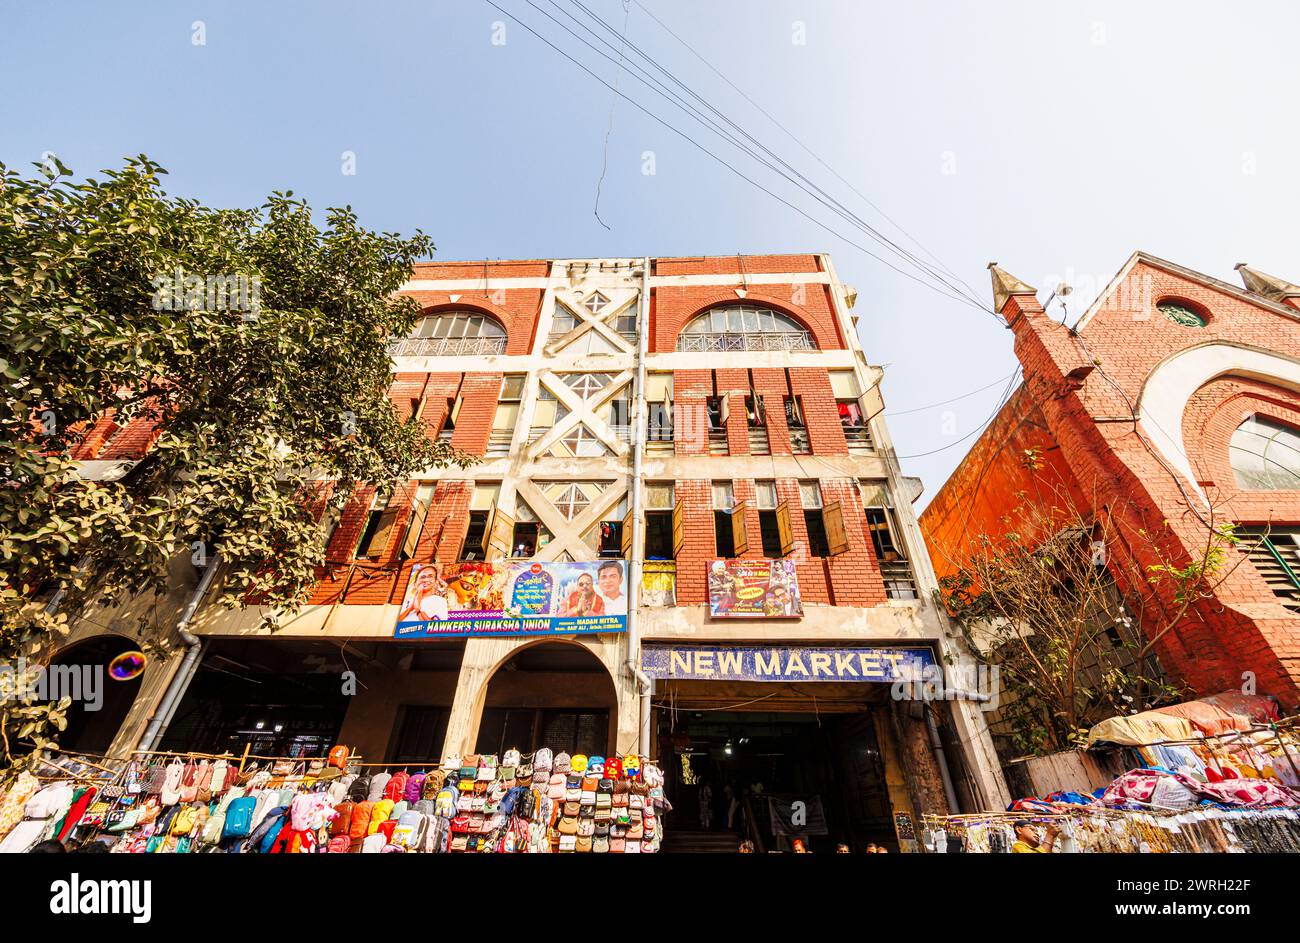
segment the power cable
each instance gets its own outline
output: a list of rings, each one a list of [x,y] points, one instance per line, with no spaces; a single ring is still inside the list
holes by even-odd
[[[662,84],[652,79],[649,83],[639,75],[633,75],[662,97],[667,98],[702,124],[791,182],[829,208],[920,269],[958,294],[964,294],[961,289],[949,282],[926,263],[871,226],[781,158],[676,77],[633,43],[628,42],[629,48],[711,112],[796,176],[801,184],[738,141],[728,132],[720,129],[716,121],[701,116],[697,109],[683,102],[676,93],[664,91]],[[617,65],[622,68],[622,35],[579,0],[569,0],[573,5],[580,9],[611,34],[620,38],[620,59]],[[574,16],[561,8],[556,0],[548,0],[553,6],[608,48],[613,48],[610,42],[601,38]],[[587,46],[611,61],[610,57],[593,47],[531,1],[527,0],[529,4]],[[972,291],[971,300],[984,309]]]
[[[914,243],[948,274],[970,289],[969,285],[939,259],[936,255],[850,182],[841,175],[803,141],[722,72],[638,0],[632,0],[645,14],[712,71],[751,105],[869,206]]]
[[[944,446],[926,452],[897,456],[898,460],[919,458],[939,453],[955,446],[965,441],[974,435],[983,431],[996,417],[1008,400],[1014,387],[1014,381],[1019,372],[1017,369],[1007,380],[1007,385],[1000,397],[992,413],[982,422],[960,438]]]
[[[901,416],[923,411],[956,402],[992,388],[1007,381],[1021,369],[1017,367],[1010,376],[997,379],[985,386],[959,395],[950,399],[918,407],[897,411],[888,411],[883,414],[886,416]]]
[[[623,98],[648,117],[695,147],[745,181],[797,213],[815,225],[897,273],[943,296],[969,305],[994,316],[990,309],[960,294],[953,294],[898,267],[815,217],[746,174],[692,137],[609,83],[583,63],[513,14],[491,0],[485,0],[488,5],[517,24],[619,97]],[[563,28],[563,25],[530,2],[533,7]],[[565,28],[566,32],[582,41],[573,31]],[[725,133],[712,129],[726,139]],[[644,79],[631,73],[646,85]],[[590,48],[595,48],[583,41]],[[669,97],[659,90],[664,97]]]

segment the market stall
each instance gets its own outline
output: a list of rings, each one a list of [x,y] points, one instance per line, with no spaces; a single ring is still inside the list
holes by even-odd
[[[655,853],[663,839],[663,777],[656,763],[636,754],[607,758],[539,749],[535,754],[453,756],[427,764],[368,764],[338,746],[324,759],[140,752],[114,768],[106,760],[91,777],[47,765],[36,775],[22,773],[0,800],[0,852],[21,852],[48,838],[72,845],[102,840],[116,853],[431,853],[454,852],[533,853]]]

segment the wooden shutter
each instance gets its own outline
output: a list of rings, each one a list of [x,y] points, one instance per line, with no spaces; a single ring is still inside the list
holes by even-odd
[[[515,522],[512,516],[497,508],[491,516],[487,530],[485,558],[490,560],[509,557],[511,552],[511,544]]]
[[[684,545],[684,529],[683,525],[684,507],[683,503],[679,501],[675,505],[673,510],[672,523],[673,555],[675,559],[679,555]]]
[[[622,522],[621,545],[621,553],[625,559],[630,560],[632,555],[632,525],[634,513],[630,508]]]
[[[748,550],[747,528],[746,515],[747,506],[746,502],[742,501],[734,505],[731,514],[731,526],[733,542],[733,552],[735,557],[743,556]]]
[[[415,554],[432,501],[432,491],[427,502],[419,499],[419,488],[417,488],[416,496],[413,502],[412,512],[403,543],[402,552],[407,559],[412,559]]]
[[[794,539],[790,521],[790,514],[787,502],[782,501],[776,508],[776,512],[779,536],[781,547],[781,555],[786,556],[794,550]]]
[[[842,510],[839,502],[833,502],[823,508],[823,520],[828,542],[828,552],[832,557],[849,550],[849,543]]]

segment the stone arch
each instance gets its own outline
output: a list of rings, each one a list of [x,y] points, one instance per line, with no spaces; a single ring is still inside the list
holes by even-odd
[[[71,683],[77,693],[66,713],[67,727],[57,738],[60,747],[70,752],[106,753],[131,710],[150,670],[160,670],[150,662],[139,676],[127,681],[116,681],[109,676],[108,665],[118,655],[138,648],[138,642],[117,633],[103,633],[74,642],[57,651],[46,664],[48,685],[57,677],[60,684]],[[70,693],[65,687],[61,693]]]
[[[472,641],[498,643],[479,653],[478,681],[470,711],[469,723],[458,749],[475,753],[481,747],[488,752],[496,752],[495,748],[482,743],[482,737],[491,735],[483,721],[498,722],[497,711],[530,711],[594,709],[607,711],[608,718],[605,747],[613,751],[618,737],[620,714],[620,687],[609,659],[614,656],[607,644],[581,637],[561,636],[543,636],[529,639],[485,639]],[[546,670],[544,654],[558,656],[555,660],[565,664],[565,670],[584,677],[556,685],[554,675]],[[524,750],[531,748],[523,743],[508,743]],[[517,672],[509,670],[510,666],[522,662]],[[557,746],[547,743],[534,743],[533,746]]]
[[[1198,484],[1183,432],[1183,416],[1187,405],[1198,389],[1215,379],[1228,375],[1244,377],[1300,392],[1300,361],[1271,351],[1223,342],[1212,342],[1180,351],[1158,364],[1144,382],[1137,404],[1140,425],[1147,436],[1170,464],[1204,499],[1205,495]]]

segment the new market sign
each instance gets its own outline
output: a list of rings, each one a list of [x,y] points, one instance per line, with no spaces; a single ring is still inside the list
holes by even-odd
[[[889,683],[920,678],[925,667],[935,665],[931,650],[922,648],[866,648],[766,646],[675,646],[646,644],[642,652],[642,668],[650,677],[680,680],[719,680],[784,682],[803,681],[826,682],[860,681]]]

